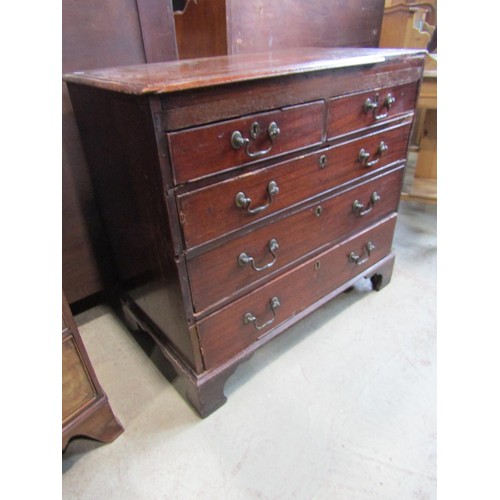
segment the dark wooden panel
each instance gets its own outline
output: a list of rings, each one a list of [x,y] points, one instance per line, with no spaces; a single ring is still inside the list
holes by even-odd
[[[76,0],[64,0],[62,6],[63,25],[62,34],[62,72],[82,70],[91,68],[151,62],[176,58],[175,38],[171,16],[171,3],[167,0],[121,0],[90,0],[83,2]],[[63,212],[62,223],[62,280],[69,302],[75,302],[101,290],[107,278],[110,264],[107,258],[107,249],[102,225],[95,202],[87,167],[66,86],[63,84],[62,95],[63,120],[62,135],[63,148],[62,199]]]
[[[260,220],[297,203],[303,202],[344,183],[373,173],[377,169],[406,158],[406,149],[410,124],[407,119],[405,124],[391,128],[288,161],[233,177],[224,181],[179,195],[178,200],[185,245],[188,249],[217,238],[223,234],[232,232],[243,226]],[[265,210],[253,214],[235,205],[235,197],[241,191],[253,201],[249,208],[269,204]],[[368,161],[376,161],[374,165],[366,166],[357,159],[362,148],[372,153]],[[270,181],[275,181],[280,191],[270,200],[267,189]],[[380,142],[384,142],[388,149],[380,157],[377,153]]]
[[[229,54],[233,54],[268,51],[293,47],[378,47],[385,0],[324,0],[290,1],[261,0],[257,2],[243,2],[236,0],[227,0],[228,48]]]
[[[189,261],[188,266],[194,307],[199,314],[212,304],[220,306],[220,302],[234,298],[234,294],[240,295],[259,284],[268,276],[276,273],[295,261],[362,228],[387,215],[397,209],[403,174],[403,164],[397,170],[383,175],[354,188],[328,198],[321,198],[315,203],[287,217],[272,221],[264,226],[254,230],[239,238],[230,241]],[[278,243],[276,265],[262,272],[256,273],[250,265],[240,266],[238,262],[239,255],[244,252],[255,257],[258,263],[272,261],[268,246],[270,239],[276,239]],[[373,192],[380,194],[380,201],[375,204],[370,212],[363,216],[358,215],[352,210],[353,201],[358,200],[368,207],[370,198]]]
[[[387,255],[391,250],[393,235],[396,219],[395,215],[382,223],[307,261],[293,270],[284,274],[253,292],[241,298],[214,314],[199,322],[198,327],[205,366],[211,368],[235,355],[269,332],[290,317],[300,312],[345,282]],[[253,323],[245,324],[243,318],[248,311],[257,318],[257,325],[261,326],[274,318],[269,304],[273,297],[278,297],[280,304],[275,311],[276,317],[268,327],[257,330]],[[348,259],[351,250],[363,258],[367,257],[365,247],[370,241],[375,247],[368,259],[360,266]]]
[[[378,47],[384,6],[384,0],[311,0],[301,2],[292,0],[278,2],[267,0],[245,2],[234,0],[195,0],[188,2],[175,2],[176,8],[180,9],[175,16],[176,30],[180,59],[211,56],[221,54],[235,54],[268,51],[299,47]]]
[[[232,169],[246,164],[320,144],[324,135],[324,103],[321,101],[293,107],[211,125],[168,134],[175,183],[180,184]],[[232,134],[238,130],[244,138],[250,140],[248,150],[245,146],[235,149],[231,143]],[[279,134],[272,142],[268,135],[268,128],[273,121],[279,128]],[[258,123],[261,130],[256,139],[250,139],[250,131],[253,123]],[[254,158],[249,155],[266,151],[266,154],[259,154]]]
[[[207,57],[227,54],[226,17],[226,0],[196,0],[195,2],[191,1],[182,11],[176,12],[174,16],[177,44],[180,59],[185,59],[201,57]]]
[[[86,153],[89,163],[97,200],[106,230],[117,278],[122,288],[164,332],[164,340],[174,346],[192,366],[197,366],[197,358],[192,345],[185,318],[189,313],[191,306],[182,296],[183,267],[175,260],[171,230],[168,221],[177,215],[168,212],[176,207],[165,204],[161,169],[149,98],[116,94],[90,87],[68,84],[69,90],[78,119],[79,128],[87,144]],[[86,112],[90,108],[94,109],[92,113]]]
[[[146,63],[153,63],[178,59],[178,54],[175,36],[175,27],[173,18],[172,5],[171,0],[136,0],[139,16]]]

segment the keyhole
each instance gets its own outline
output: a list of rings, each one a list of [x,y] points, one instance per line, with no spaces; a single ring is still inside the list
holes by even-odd
[[[314,266],[315,268],[315,270],[319,270],[321,266],[321,265],[320,261],[316,261]]]
[[[256,139],[257,137],[260,133],[260,124],[257,122],[253,122],[251,125],[250,130],[250,134],[253,139]]]
[[[318,206],[315,210],[315,215],[319,217],[322,213],[323,212],[323,208],[320,206]]]

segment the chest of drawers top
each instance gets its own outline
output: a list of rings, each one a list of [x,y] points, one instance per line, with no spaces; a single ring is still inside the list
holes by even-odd
[[[381,63],[424,56],[426,52],[420,49],[354,48],[301,48],[271,52],[195,59],[97,69],[78,71],[64,75],[66,81],[78,83],[123,93],[139,95],[148,94],[166,94],[227,84],[329,70]]]

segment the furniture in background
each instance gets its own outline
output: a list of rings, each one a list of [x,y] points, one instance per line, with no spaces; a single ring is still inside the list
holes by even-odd
[[[100,67],[171,60],[177,58],[171,1],[166,0],[89,0],[84,2],[77,0],[62,0],[62,66],[64,72]],[[70,304],[102,291],[112,269],[107,244],[81,144],[66,86],[63,84],[62,93],[62,168],[62,280],[64,289]]]
[[[64,292],[63,291],[62,312],[62,449],[65,450],[71,437],[82,436],[109,443],[118,437],[123,431],[123,427],[114,415],[109,404],[108,399],[97,378],[79,333]]]
[[[240,55],[130,67],[77,72],[65,76],[91,170],[120,283],[123,313],[132,329],[150,333],[177,375],[172,383],[203,417],[225,403],[224,384],[237,366],[261,346],[363,277],[369,277],[377,291],[390,281],[395,256],[391,249],[410,133],[426,52],[406,49],[324,49],[320,48]]]
[[[379,44],[380,47],[397,47],[420,48],[426,48],[430,41],[436,26],[436,13],[433,3],[415,2],[402,2],[388,6],[384,9]]]
[[[407,184],[409,188],[402,193],[403,198],[435,203],[437,199],[437,54],[428,54],[425,62],[424,77],[419,95],[416,123],[411,138],[411,150],[418,152],[416,165],[413,177]],[[427,48],[431,46],[435,50],[435,44],[437,20],[436,2],[394,2],[386,1],[380,37],[380,47]]]
[[[310,0],[306,2],[262,0],[258,1],[218,0],[182,0],[174,3],[176,35],[180,59],[218,55],[270,51],[288,48],[309,47],[378,47],[384,5],[383,0]]]
[[[418,156],[410,191],[402,194],[405,199],[417,199],[424,202],[437,203],[437,68],[432,70],[432,63],[427,62],[435,56],[431,55],[426,57],[426,63],[424,71],[422,84],[420,89],[417,107],[418,111],[415,129],[415,140],[418,146]]]

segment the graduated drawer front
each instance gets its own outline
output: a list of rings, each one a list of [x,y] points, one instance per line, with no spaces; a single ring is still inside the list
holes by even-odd
[[[373,134],[308,155],[249,173],[178,196],[178,201],[185,246],[190,249],[297,203],[307,200],[341,184],[371,173],[376,170],[399,160],[405,160],[407,143],[410,129],[410,122],[402,125]],[[243,193],[252,200],[248,208],[236,206],[237,193]],[[271,182],[275,182],[279,189],[277,195],[269,195],[268,187]],[[254,209],[268,205],[265,209],[257,213],[250,213]],[[361,160],[360,155],[362,151],[370,155]],[[388,149],[381,148],[382,143]]]
[[[289,272],[282,275],[258,289],[242,297],[218,312],[200,321],[197,326],[204,363],[208,369],[226,361],[291,317],[310,306],[390,253],[396,219],[394,214],[387,219],[311,259]],[[254,317],[254,321],[244,320],[247,313]],[[273,301],[278,298],[279,306]],[[358,258],[357,263],[351,252]],[[367,246],[371,249],[368,256]],[[255,327],[264,327],[259,330]]]
[[[310,103],[289,107],[205,126],[168,133],[174,180],[175,184],[180,184],[232,169],[246,164],[320,144],[323,138],[324,101],[317,101]],[[248,148],[244,145],[235,150],[232,144],[232,137],[234,132],[240,132],[243,139],[249,139]],[[279,134],[271,141],[268,132],[269,127],[273,122],[279,129]],[[260,130],[255,139],[251,137],[253,123],[258,123]],[[258,154],[253,157],[248,155]]]
[[[328,103],[327,138],[329,139],[351,133],[366,127],[381,123],[397,116],[414,110],[417,98],[418,82],[397,86],[387,87],[375,90],[332,98]],[[368,98],[372,103],[377,102],[377,108],[370,110],[367,102]],[[396,100],[389,107],[385,104],[390,96]]]
[[[230,299],[233,295],[255,286],[271,274],[319,249],[361,229],[396,210],[398,205],[404,169],[403,164],[400,167],[365,183],[328,198],[321,199],[316,203],[204,253],[187,261],[193,305],[196,314],[200,314],[209,307]],[[273,263],[270,267],[259,271],[254,270],[251,263],[240,264],[240,256],[243,253],[253,258],[255,267],[259,269]],[[364,204],[368,211],[364,216],[353,209],[353,204],[357,200]],[[370,201],[375,191],[381,199],[372,205]],[[273,250],[271,246],[274,239],[279,247]]]

